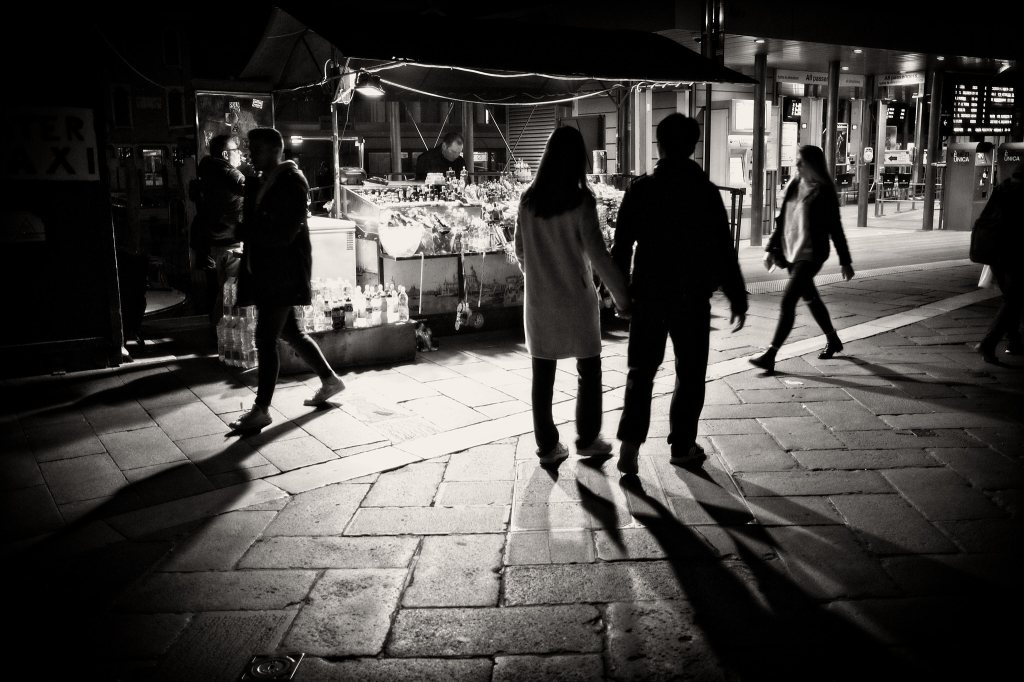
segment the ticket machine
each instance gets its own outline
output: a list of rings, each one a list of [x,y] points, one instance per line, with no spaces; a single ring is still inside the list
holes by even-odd
[[[997,181],[1001,182],[1011,177],[1019,168],[1024,167],[1024,142],[1007,142],[1000,145],[997,151],[996,159],[997,171]]]
[[[971,142],[950,144],[947,148],[946,167],[943,183],[943,229],[954,230],[971,230],[975,221],[983,209],[991,193],[993,177],[993,144],[984,142],[980,143]]]

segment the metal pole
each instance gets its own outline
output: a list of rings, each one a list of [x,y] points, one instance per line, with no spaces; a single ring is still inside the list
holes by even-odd
[[[918,87],[918,96],[916,100],[914,127],[914,155],[911,182],[915,184],[920,182],[921,170],[923,132],[924,128],[922,119],[924,114],[924,89],[923,84]]]
[[[402,174],[402,149],[401,138],[399,101],[390,101],[386,103],[386,113],[389,125],[391,161],[391,170],[392,174]]]
[[[762,52],[755,56],[755,78],[758,82],[755,87],[754,108],[754,134],[752,154],[752,199],[749,244],[758,247],[762,242],[764,198],[765,136],[765,117],[767,74],[767,54]]]
[[[697,107],[696,102],[698,90],[697,83],[692,83],[689,90],[688,107],[688,117],[696,119],[696,113]]]
[[[871,94],[874,90],[874,78],[869,76],[866,81],[864,95],[861,100],[861,111],[860,134],[858,138],[862,148],[857,151],[857,158],[860,166],[859,173],[857,227],[866,227],[868,223],[868,210],[870,187],[870,163],[863,158],[863,149],[870,139],[869,135],[871,116]],[[879,158],[881,151],[875,151],[875,159]]]
[[[836,161],[836,143],[838,128],[839,84],[840,64],[838,60],[829,61],[825,143],[825,155],[827,166],[830,176],[835,177]]]
[[[333,214],[334,218],[342,218],[341,195],[340,172],[339,126],[338,121],[337,103],[331,102],[332,135],[333,186]]]
[[[464,142],[463,153],[467,173],[471,175],[474,173],[474,153],[475,145],[474,132],[475,104],[464,102],[462,106],[462,134]]]
[[[724,52],[720,43],[722,27],[721,23],[722,15],[722,0],[705,0],[705,10],[704,29],[702,37],[702,54],[705,58],[713,60],[720,65],[724,62]],[[711,116],[712,84],[708,82],[705,86],[705,105],[703,113],[703,168],[706,174],[710,172],[711,136]]]
[[[925,167],[925,178],[924,209],[922,229],[928,231],[933,230],[934,216],[935,184],[936,171],[934,164],[939,161],[940,118],[943,81],[943,72],[936,69],[932,74],[929,108],[928,141],[928,163]]]
[[[878,102],[878,107],[876,127],[876,148],[874,161],[875,165],[874,181],[875,185],[875,217],[881,217],[883,209],[883,195],[882,174],[884,166],[888,104],[885,100],[880,98]]]

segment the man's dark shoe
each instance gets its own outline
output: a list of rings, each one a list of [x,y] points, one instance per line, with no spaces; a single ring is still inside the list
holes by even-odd
[[[1000,364],[994,348],[983,343],[975,344],[974,350],[980,354],[985,362],[991,364]]]
[[[817,359],[830,359],[838,352],[842,351],[844,347],[837,335],[827,339],[827,344],[822,350]]]
[[[753,365],[769,373],[774,372],[777,350],[773,348],[769,348],[765,353],[758,357],[749,359],[749,362]]]
[[[626,441],[622,441],[617,466],[620,472],[625,475],[637,475],[639,471],[638,458],[640,445]]]
[[[1024,355],[1024,341],[1018,340],[1011,340],[1004,349],[1004,353],[1010,355],[1019,356]]]
[[[670,459],[670,463],[677,466],[688,467],[702,463],[707,457],[705,452],[702,447],[694,443],[686,452],[680,453],[673,453]]]

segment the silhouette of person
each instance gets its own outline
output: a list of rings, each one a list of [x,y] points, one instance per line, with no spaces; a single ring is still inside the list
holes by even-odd
[[[243,212],[245,177],[239,169],[243,161],[238,139],[230,135],[217,135],[209,140],[210,154],[201,161],[198,168],[198,177],[193,198],[197,205],[197,212],[191,228],[190,240],[197,262],[206,273],[210,323],[216,325],[223,315],[223,288],[228,277],[236,277],[238,272],[237,252],[241,246],[238,232]]]
[[[247,188],[243,237],[245,246],[240,275],[238,297],[241,305],[255,304],[257,309],[256,345],[258,357],[258,387],[254,407],[230,425],[238,431],[258,431],[272,422],[269,410],[280,368],[278,340],[284,338],[321,379],[322,385],[305,404],[317,407],[344,388],[344,383],[327,362],[318,346],[297,324],[293,306],[311,304],[311,281],[312,253],[308,224],[309,185],[295,163],[283,160],[283,138],[278,130],[271,128],[256,128],[248,134],[253,166],[261,175]]]
[[[766,247],[766,265],[788,268],[790,276],[780,306],[780,315],[771,345],[765,353],[748,361],[767,372],[773,372],[777,352],[792,330],[797,302],[802,298],[806,301],[813,317],[826,336],[827,342],[818,359],[829,359],[844,348],[834,328],[827,309],[814,284],[814,278],[829,256],[829,240],[834,241],[844,278],[849,281],[855,274],[840,218],[838,197],[821,148],[804,144],[800,149],[796,161],[798,175],[786,186],[782,208],[776,219],[776,226]]]
[[[677,113],[667,116],[656,128],[659,159],[654,173],[637,179],[625,194],[618,215],[612,255],[620,271],[628,277],[633,262],[630,290],[633,300],[628,348],[628,375],[623,412],[618,429],[621,445],[618,467],[624,474],[637,474],[639,448],[648,435],[654,376],[664,357],[667,338],[671,336],[675,357],[676,384],[670,410],[671,462],[679,466],[702,462],[705,456],[696,439],[699,416],[703,408],[710,328],[710,296],[720,285],[730,303],[735,332],[744,326],[747,307],[746,290],[730,235],[728,217],[719,190],[690,157],[701,134],[697,121]]]
[[[990,265],[995,280],[1003,294],[1001,305],[983,339],[975,348],[987,362],[998,365],[997,348],[1004,336],[1009,340],[1004,353],[1012,355],[1024,354],[1021,330],[1022,314],[1024,310],[1024,269],[1021,265],[1021,254],[1024,247],[1024,167],[1018,167],[1014,174],[996,186],[972,231],[971,259]]]
[[[593,284],[593,268],[606,283],[618,308],[625,313],[630,304],[625,282],[605,248],[599,224],[595,197],[586,184],[587,156],[583,137],[576,128],[559,127],[550,135],[534,181],[521,198],[515,235],[515,251],[525,275],[525,297],[524,312],[526,343],[532,359],[532,412],[540,465],[556,464],[568,456],[568,450],[560,441],[551,412],[557,359],[576,358],[579,377],[576,413],[577,451],[581,456],[608,455],[613,447],[600,436],[602,413],[601,347],[599,299]]]

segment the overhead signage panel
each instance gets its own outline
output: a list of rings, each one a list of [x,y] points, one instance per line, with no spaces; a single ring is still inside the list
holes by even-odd
[[[887,87],[894,87],[916,85],[920,85],[925,83],[925,74],[922,72],[915,72],[911,73],[881,74],[876,77],[876,85],[878,88]]]
[[[788,70],[778,69],[776,73],[776,81],[782,83],[789,83],[809,85],[828,85],[828,72]],[[839,87],[855,87],[862,88],[865,84],[865,76],[861,75],[841,73],[839,77]]]

